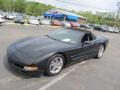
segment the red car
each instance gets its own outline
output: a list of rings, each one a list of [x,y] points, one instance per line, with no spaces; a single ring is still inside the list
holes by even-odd
[[[74,22],[70,22],[71,26],[74,27],[79,27],[81,25],[78,23]]]
[[[53,20],[52,23],[52,25],[57,26],[62,26],[62,23],[58,20]]]

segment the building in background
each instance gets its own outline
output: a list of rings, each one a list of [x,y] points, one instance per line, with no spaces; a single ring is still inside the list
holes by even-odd
[[[77,22],[81,24],[85,24],[87,20],[88,19],[80,15],[78,15],[74,13],[62,10],[58,9],[52,9],[48,10],[48,11],[44,13],[44,16],[45,18],[54,19],[60,20],[69,21]]]

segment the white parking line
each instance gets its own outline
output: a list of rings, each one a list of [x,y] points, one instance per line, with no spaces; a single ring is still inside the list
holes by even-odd
[[[42,87],[37,90],[44,90],[48,89],[48,88],[62,79],[72,72],[76,70],[74,69],[76,69],[80,66],[76,66],[74,67],[68,71],[68,72],[61,75],[53,80]]]

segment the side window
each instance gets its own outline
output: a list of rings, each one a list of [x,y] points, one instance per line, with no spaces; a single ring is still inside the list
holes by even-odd
[[[90,34],[85,34],[82,39],[81,42],[82,43],[86,42],[87,41],[92,41],[93,40],[93,36]]]
[[[91,34],[88,35],[89,41],[92,41],[93,39],[93,35]]]

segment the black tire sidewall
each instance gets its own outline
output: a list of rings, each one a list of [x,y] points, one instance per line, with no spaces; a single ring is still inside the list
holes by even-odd
[[[46,63],[46,68],[45,73],[50,76],[53,76],[59,74],[63,68],[64,67],[65,59],[63,56],[64,55],[58,54],[53,55],[50,59],[49,58],[47,65]],[[57,57],[61,57],[63,61],[63,65],[61,70],[57,73],[55,74],[51,73],[49,69],[51,61],[55,58]]]

